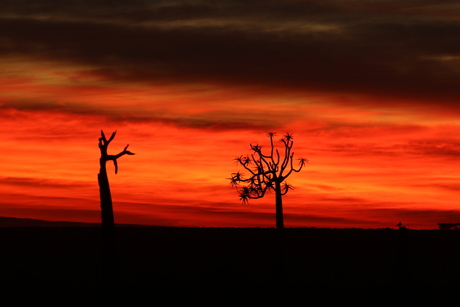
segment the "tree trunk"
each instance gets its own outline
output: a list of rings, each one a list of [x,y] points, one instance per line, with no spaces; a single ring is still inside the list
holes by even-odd
[[[275,184],[276,204],[276,227],[279,231],[283,231],[284,227],[284,221],[282,203],[281,184],[280,182],[276,182]]]
[[[282,203],[281,183],[277,182],[275,183],[276,205],[276,219],[277,251],[276,276],[276,283],[279,290],[282,294],[284,289],[285,283],[284,281],[285,277],[285,264],[284,241],[284,221]]]
[[[108,140],[101,129],[101,136],[98,141],[98,146],[100,149],[101,154],[100,161],[100,170],[98,176],[98,181],[100,194],[101,208],[102,232],[103,245],[102,250],[102,280],[104,289],[107,293],[112,292],[116,289],[119,272],[118,267],[118,258],[115,240],[115,230],[113,208],[109,182],[106,167],[107,161],[113,161],[115,168],[115,175],[118,171],[117,159],[124,155],[133,155],[135,154],[127,150],[129,144],[125,147],[123,151],[116,155],[108,155],[108,147],[110,143],[114,138],[116,134],[115,130]]]
[[[99,189],[100,193],[101,209],[102,233],[103,246],[102,247],[102,273],[103,285],[113,291],[118,273],[118,260],[115,241],[115,235],[114,218],[112,202],[109,183],[105,165],[105,161],[101,158],[101,167],[98,176]]]
[[[98,179],[100,195],[101,207],[101,214],[102,228],[110,231],[110,230],[114,228],[114,217],[113,210],[112,201],[109,183],[106,169],[105,165],[105,161],[100,160],[101,166],[100,171],[98,175]]]

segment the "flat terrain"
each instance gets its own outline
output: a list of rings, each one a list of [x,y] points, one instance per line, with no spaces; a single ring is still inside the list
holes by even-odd
[[[389,229],[366,230],[358,229],[285,229],[283,249],[279,248],[275,229],[132,227],[117,227],[118,271],[112,284],[105,288],[101,273],[101,228],[95,227],[0,227],[0,285],[5,295],[14,295],[16,303],[28,299],[54,301],[66,299],[66,305],[80,305],[81,301],[104,300],[106,296],[129,300],[198,301],[220,306],[240,301],[267,302],[292,298],[308,301],[313,297],[321,297],[325,303],[340,295],[342,299],[364,299],[370,296],[375,300],[392,297],[400,299],[401,295],[406,297],[447,296],[458,292],[460,282],[460,231],[414,230],[401,231]]]

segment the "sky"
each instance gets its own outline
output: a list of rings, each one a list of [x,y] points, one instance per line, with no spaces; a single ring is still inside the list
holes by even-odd
[[[94,0],[90,1],[24,0],[0,0],[0,144],[2,148],[0,167],[0,216],[41,219],[55,221],[100,222],[98,182],[100,131],[118,133],[109,147],[109,154],[118,154],[128,144],[135,156],[123,156],[118,160],[119,172],[115,175],[113,164],[108,166],[116,223],[169,226],[218,227],[275,227],[274,193],[242,204],[229,179],[232,173],[245,170],[233,159],[251,153],[250,144],[259,144],[263,150],[271,147],[266,133],[275,132],[276,148],[283,149],[279,141],[287,132],[294,136],[294,158],[306,158],[310,162],[298,173],[294,173],[286,180],[296,188],[283,197],[285,227],[395,228],[399,222],[411,229],[436,229],[438,223],[460,223],[460,5],[458,1],[392,0],[334,0],[212,1]]]

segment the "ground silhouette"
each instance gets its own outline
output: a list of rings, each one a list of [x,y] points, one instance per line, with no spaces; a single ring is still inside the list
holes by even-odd
[[[406,230],[408,258],[411,267],[410,276],[401,274],[399,259],[400,231],[395,229],[343,229],[285,228],[285,270],[282,285],[277,281],[276,262],[276,246],[272,243],[277,231],[273,228],[185,228],[163,227],[117,227],[120,276],[116,290],[109,291],[114,300],[126,300],[133,304],[137,300],[153,304],[166,302],[209,303],[221,306],[244,302],[251,304],[272,303],[278,298],[287,306],[290,299],[305,304],[319,298],[324,306],[337,300],[341,302],[357,302],[365,300],[369,304],[391,298],[396,302],[400,302],[401,293],[413,300],[435,295],[439,299],[458,293],[460,268],[458,257],[460,250],[460,232],[433,230]],[[103,280],[101,270],[101,227],[16,227],[12,228],[0,228],[0,240],[2,248],[0,255],[0,289],[6,295],[19,292],[15,299],[19,301],[31,296],[35,301],[53,301],[59,296],[65,297],[68,306],[84,301],[102,302],[106,296],[100,291]]]

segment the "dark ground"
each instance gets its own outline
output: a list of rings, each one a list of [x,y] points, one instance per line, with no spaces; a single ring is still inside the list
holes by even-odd
[[[275,229],[126,227],[117,227],[119,270],[118,279],[113,279],[113,285],[104,288],[101,276],[101,229],[97,227],[0,227],[0,285],[3,297],[13,297],[17,305],[23,305],[27,300],[46,301],[50,304],[82,306],[82,302],[101,303],[109,296],[119,301],[123,300],[156,303],[161,302],[160,306],[173,305],[177,302],[196,302],[217,306],[235,305],[266,302],[271,303],[282,302],[281,306],[291,306],[287,302],[292,299],[298,305],[306,305],[313,300],[319,300],[326,305],[335,301],[369,302],[392,301],[412,303],[414,299],[458,297],[460,281],[460,231],[408,230],[401,236],[401,231],[389,229],[368,230],[356,229],[286,229],[284,236],[284,268],[278,265],[277,237]]]

